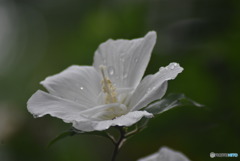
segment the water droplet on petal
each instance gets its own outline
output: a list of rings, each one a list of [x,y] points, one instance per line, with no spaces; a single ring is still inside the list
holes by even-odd
[[[109,75],[113,75],[114,73],[115,72],[113,67],[111,65],[109,68],[108,66],[108,71]]]
[[[170,66],[170,69],[174,69],[175,68],[174,64]]]
[[[124,79],[127,78],[128,74],[126,72],[123,76]]]
[[[137,63],[138,62],[138,58],[136,58],[133,60]]]
[[[178,64],[177,63],[173,63],[170,65],[170,69],[174,69]]]
[[[80,88],[78,89],[83,90],[85,88],[79,84],[76,84],[77,88]]]

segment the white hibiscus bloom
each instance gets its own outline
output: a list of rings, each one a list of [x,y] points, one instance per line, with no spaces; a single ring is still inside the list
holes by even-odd
[[[156,33],[152,31],[142,38],[131,40],[109,40],[101,44],[95,53],[93,66],[79,66],[75,65],[70,67],[58,74],[46,78],[41,84],[47,89],[49,93],[39,90],[30,98],[27,104],[28,111],[37,117],[41,117],[47,114],[59,118],[68,123],[73,123],[73,127],[79,130],[86,131],[100,131],[108,129],[111,126],[130,126],[137,122],[143,117],[150,118],[154,116],[150,113],[141,109],[153,101],[159,99],[165,94],[167,87],[167,81],[175,78],[183,69],[176,63],[172,63],[165,67],[161,67],[159,71],[155,74],[146,76],[142,81],[143,76],[151,55],[151,53],[156,41]]]
[[[172,150],[172,149],[165,147],[162,148],[157,152],[149,156],[139,159],[138,161],[190,161],[185,155],[180,152]]]

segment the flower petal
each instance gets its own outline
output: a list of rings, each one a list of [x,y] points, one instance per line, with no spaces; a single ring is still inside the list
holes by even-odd
[[[80,114],[86,118],[88,118],[90,120],[100,121],[105,120],[109,120],[118,116],[119,115],[121,115],[127,111],[127,107],[123,104],[117,103],[114,103],[110,104],[105,104],[97,106],[96,107],[90,108],[81,112]]]
[[[87,108],[83,106],[72,101],[67,100],[56,96],[54,96],[45,92],[38,90],[37,92],[33,94],[31,98],[28,100],[27,104],[27,108],[30,113],[37,117],[41,117],[47,114],[49,114],[54,117],[56,117],[62,119],[66,122],[71,122],[75,120],[85,119],[78,114],[83,110],[87,109]]]
[[[129,107],[132,107],[132,111],[138,110],[144,107],[153,101],[157,99],[160,99],[165,93],[167,89],[167,81],[173,79],[175,79],[176,76],[183,71],[183,68],[178,65],[180,64],[175,63],[171,63],[166,67],[161,67],[159,71],[155,74],[153,75],[149,75],[145,77],[134,92],[131,98],[129,103]]]
[[[156,33],[153,31],[148,33],[145,37],[137,39],[131,40],[109,40],[101,44],[95,53],[93,66],[98,70],[101,65],[106,66],[107,74],[111,81],[115,84],[117,88],[135,88],[139,83],[142,78],[150,58],[152,50],[155,44],[156,40]]]
[[[68,68],[62,72],[58,74],[48,77],[43,81],[41,83],[51,94],[59,97],[74,101],[83,105],[87,107],[93,107],[98,105],[98,98],[100,94],[101,90],[101,77],[97,71],[93,67],[89,66],[76,66],[76,65]]]
[[[190,161],[185,155],[180,152],[169,149],[171,148],[164,147],[162,148],[157,152],[151,155],[144,158],[137,160],[140,161]]]
[[[102,131],[107,129],[111,126],[130,126],[139,121],[142,117],[145,117],[150,118],[154,116],[152,114],[145,111],[133,111],[135,112],[130,112],[125,115],[123,115],[112,120],[96,121],[77,121],[73,123],[73,125],[76,129],[84,131]]]

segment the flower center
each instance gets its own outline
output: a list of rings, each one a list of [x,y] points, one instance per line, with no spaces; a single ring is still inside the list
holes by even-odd
[[[106,66],[102,65],[100,65],[99,68],[101,72],[103,80],[101,81],[103,93],[105,94],[104,103],[110,105],[109,108],[108,106],[102,111],[93,116],[104,120],[110,120],[123,115],[127,113],[128,112],[128,108],[118,100],[117,96],[116,88],[109,78],[107,76],[105,73],[106,69]],[[109,104],[113,104],[111,105]]]
[[[118,102],[117,97],[116,89],[114,85],[112,83],[108,77],[107,78],[104,71],[106,68],[106,67],[102,65],[101,64],[100,68],[102,75],[103,79],[102,82],[102,87],[103,91],[106,95],[105,102],[107,104],[113,103],[117,103]]]

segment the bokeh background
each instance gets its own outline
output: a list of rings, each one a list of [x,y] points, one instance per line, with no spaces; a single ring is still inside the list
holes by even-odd
[[[113,148],[110,142],[104,139],[93,136],[77,136],[69,137],[58,142],[48,149],[47,144],[58,134],[70,128],[71,124],[65,124],[61,120],[47,116],[35,120],[26,108],[26,102],[35,91],[43,88],[39,84],[45,77],[58,73],[72,64],[91,65],[93,60],[93,55],[99,44],[110,38],[116,39],[121,38],[131,39],[141,37],[151,30],[157,31],[158,39],[149,65],[145,74],[155,73],[160,66],[165,66],[171,62],[178,62],[185,68],[184,72],[178,76],[176,80],[169,82],[168,93],[184,93],[189,97],[204,105],[204,108],[186,106],[173,109],[151,120],[148,128],[130,139],[120,152],[118,157],[118,161],[133,161],[157,151],[161,146],[167,146],[180,151],[194,161],[205,161],[212,160],[209,156],[209,152],[224,153],[234,152],[240,154],[240,109],[239,105],[240,59],[240,0],[234,0],[98,0],[4,0],[0,0],[0,140],[0,161],[106,161],[110,159]],[[231,160],[228,158],[216,158],[213,160]]]

